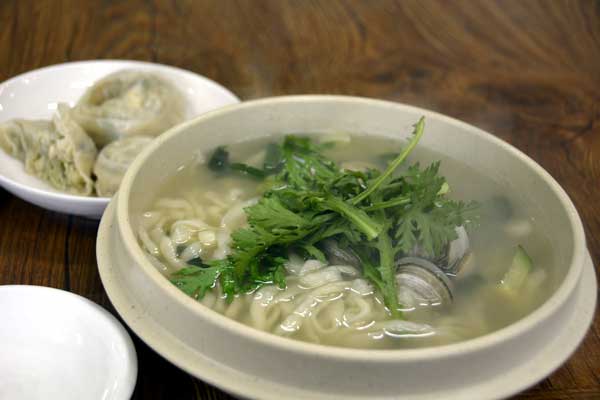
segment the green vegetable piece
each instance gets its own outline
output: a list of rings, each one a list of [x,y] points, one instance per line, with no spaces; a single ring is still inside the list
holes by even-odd
[[[292,245],[296,242],[300,241],[317,230],[323,221],[329,218],[325,216],[317,217],[313,214],[305,214],[290,210],[279,197],[264,197],[255,205],[245,209],[250,227],[237,230],[232,235],[233,245],[236,250],[232,256],[234,266],[235,278],[242,282],[250,276],[252,264],[272,248]],[[264,269],[264,265],[258,265]]]
[[[273,274],[273,283],[279,287],[279,288],[284,289],[286,286],[285,271],[285,267],[284,269],[283,265],[279,265],[275,270]]]
[[[421,117],[417,123],[414,126],[413,136],[404,150],[392,161],[384,172],[376,178],[372,184],[370,184],[368,188],[360,194],[352,199],[352,204],[357,204],[367,198],[383,184],[402,163],[414,148],[422,136],[424,131],[424,117]]]
[[[213,287],[220,271],[219,267],[214,267],[202,268],[194,266],[193,267],[185,268],[171,275],[171,282],[181,289],[183,292],[196,299],[202,299],[206,292]]]
[[[215,172],[222,172],[226,171],[229,167],[229,153],[224,146],[220,146],[216,148],[208,162],[208,168]]]
[[[264,179],[268,174],[262,170],[243,163],[231,163],[229,159],[229,153],[224,146],[217,147],[209,160],[208,165],[209,169],[215,172],[221,173],[229,171],[234,171],[239,172],[257,179]]]
[[[312,244],[304,244],[300,246],[308,255],[326,264],[327,260],[327,259],[323,252]]]
[[[320,145],[313,143],[310,138],[290,135],[285,137],[282,147],[282,154],[284,162],[282,171],[278,174],[278,179],[284,182],[291,187],[303,190],[309,190],[330,184],[332,179],[336,178],[339,174],[339,169],[335,163],[321,154],[321,151],[328,146],[322,144]]]
[[[382,229],[381,224],[374,220],[363,210],[335,197],[331,196],[324,200],[324,205],[332,210],[337,212],[346,218],[351,222],[362,232],[366,235],[369,240],[375,239],[378,236]]]
[[[395,252],[393,248],[391,239],[387,233],[387,228],[385,233],[379,235],[376,246],[379,251],[380,256],[380,260],[378,269],[380,273],[383,283],[383,293],[384,301],[393,316],[397,318],[400,316],[397,292],[395,256]]]
[[[233,163],[230,165],[230,169],[234,171],[237,171],[255,178],[263,180],[267,175],[264,171],[246,164],[240,163]]]
[[[440,195],[444,195],[449,193],[450,189],[449,184],[446,182],[444,182],[441,187],[437,194]]]
[[[518,245],[510,267],[504,276],[501,282],[502,287],[511,291],[517,291],[521,289],[533,267],[533,261],[522,246]]]
[[[234,274],[232,264],[229,258],[226,258],[221,260],[214,260],[209,262],[210,266],[218,269],[220,273],[219,276],[219,280],[221,287],[222,292],[226,295],[226,300],[230,303],[233,301],[235,294],[242,291],[234,277]]]
[[[386,306],[394,318],[402,318],[402,312],[398,309],[399,305],[397,297],[396,284],[394,275],[393,283],[386,282],[382,276],[382,272],[389,276],[391,271],[395,272],[395,267],[393,270],[390,268],[389,259],[379,264],[386,265],[378,268],[371,262],[369,254],[364,249],[354,252],[360,258],[363,274],[375,287],[383,297]],[[380,243],[384,248],[387,244]],[[388,254],[383,257],[389,257],[389,252]],[[380,259],[382,258],[380,253]]]
[[[365,207],[364,210],[368,211],[372,211],[405,205],[410,204],[410,198],[406,197],[398,197],[393,199],[386,201],[375,203],[373,205]]]
[[[195,266],[200,267],[206,266],[205,265],[200,257],[196,257],[192,259],[191,259],[186,262],[186,264]]]

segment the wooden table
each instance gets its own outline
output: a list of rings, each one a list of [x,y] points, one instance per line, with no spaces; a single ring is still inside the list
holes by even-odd
[[[600,260],[600,4],[596,1],[319,1],[92,1],[49,1],[0,0],[0,81],[31,69],[67,61],[104,58],[139,59],[174,65],[205,75],[229,87],[243,99],[298,93],[337,93],[388,99],[433,109],[486,129],[524,151],[551,173],[571,196],[582,216],[595,266]],[[62,288],[85,296],[114,312],[101,284],[96,268],[95,247],[97,222],[42,210],[0,190],[0,284],[33,284]],[[600,317],[597,312],[594,324],[581,347],[561,369],[517,399],[600,399]],[[133,336],[140,363],[134,399],[225,399],[230,397],[171,365]]]

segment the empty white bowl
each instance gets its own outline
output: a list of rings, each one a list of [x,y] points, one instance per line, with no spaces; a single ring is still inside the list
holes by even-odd
[[[0,286],[0,374],[0,398],[14,400],[45,399],[80,400],[128,400],[133,392],[137,375],[137,360],[132,341],[125,329],[112,315],[96,304],[75,294],[47,287],[14,285],[16,286]]]
[[[551,176],[530,158],[506,143],[470,125],[430,111],[391,102],[340,96],[292,96],[252,101],[215,111],[172,129],[148,147],[134,162],[126,175],[119,192],[102,219],[97,244],[98,266],[104,286],[114,306],[131,328],[147,343],[170,361],[196,376],[240,396],[265,399],[302,399],[313,398],[336,399],[494,399],[509,396],[537,382],[564,362],[582,340],[592,319],[596,297],[594,270],[586,249],[583,228],[576,210],[566,194]],[[187,296],[171,283],[155,268],[139,245],[135,235],[140,214],[148,209],[164,182],[172,176],[180,165],[193,158],[200,151],[213,149],[217,146],[260,137],[303,132],[309,133],[338,131],[388,137],[411,131],[411,126],[423,114],[426,118],[426,132],[419,145],[450,156],[522,193],[548,217],[538,221],[548,236],[550,252],[556,263],[556,277],[560,284],[544,304],[524,318],[504,328],[481,337],[445,346],[403,350],[371,350],[330,347],[291,340],[250,328],[213,311]]]
[[[186,115],[188,119],[223,106],[240,102],[238,98],[227,89],[213,81],[192,72],[169,66],[159,64],[135,61],[111,60],[96,60],[59,64],[28,72],[10,79],[0,84],[0,122],[15,118],[34,119],[50,119],[60,101],[74,105],[88,87],[92,86],[96,81],[113,72],[124,69],[132,69],[155,72],[172,82],[185,95],[187,106]],[[50,210],[93,218],[99,218],[109,202],[109,198],[79,196],[60,192],[41,180],[26,173],[22,163],[0,150],[0,185],[13,194],[31,203]]]

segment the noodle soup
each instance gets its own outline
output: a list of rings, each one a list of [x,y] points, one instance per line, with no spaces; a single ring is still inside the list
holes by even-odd
[[[456,160],[417,146],[411,152],[411,142],[355,135],[337,134],[286,138],[292,147],[287,157],[296,161],[286,165],[285,145],[280,139],[267,138],[245,142],[218,149],[180,168],[142,216],[137,238],[153,263],[167,278],[206,307],[249,326],[281,336],[320,344],[358,348],[411,348],[446,344],[484,335],[514,322],[538,307],[556,288],[551,256],[546,250],[548,243],[538,222],[539,210],[504,185],[483,176]],[[281,154],[276,168],[268,162],[277,148]]]

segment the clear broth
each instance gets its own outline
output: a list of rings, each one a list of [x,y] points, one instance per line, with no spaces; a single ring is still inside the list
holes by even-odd
[[[403,311],[407,320],[433,327],[433,334],[383,334],[369,331],[367,323],[358,328],[345,326],[343,321],[330,321],[334,329],[320,329],[318,334],[303,333],[302,329],[293,332],[283,331],[284,336],[328,345],[367,348],[409,348],[447,344],[483,335],[505,327],[530,313],[547,299],[557,286],[556,268],[548,240],[538,222],[540,211],[518,193],[456,160],[418,145],[405,163],[405,167],[416,162],[424,165],[441,160],[441,174],[446,177],[451,189],[450,197],[466,201],[474,200],[480,203],[480,224],[468,232],[474,260],[471,273],[454,282],[456,288],[452,305],[445,308],[432,306]],[[203,162],[196,161],[184,165],[161,190],[149,212],[145,214],[142,225],[151,228],[157,210],[167,214],[159,199],[186,199],[194,204],[208,225],[218,227],[232,193],[236,193],[238,203],[260,195],[260,183],[246,177],[233,175],[219,176],[210,171]],[[367,165],[385,169],[384,153],[399,152],[404,142],[393,139],[361,136],[342,137],[340,142],[326,153],[343,166],[363,167]],[[269,326],[257,326],[251,307],[256,307],[257,293],[241,295],[230,306],[217,292],[209,295],[202,302],[214,310],[245,324],[268,331],[282,333],[281,329],[276,329],[289,314],[294,312],[294,307],[282,308]],[[499,283],[510,265],[515,249],[519,244],[525,247],[534,262],[534,269],[523,290],[516,294],[499,289]],[[260,166],[266,144],[278,139],[266,138],[227,146],[232,159]],[[151,259],[165,275],[176,269],[159,249]],[[374,315],[373,321],[386,320],[385,310],[375,295],[369,299]],[[175,221],[193,217],[182,210],[166,217],[165,227]],[[303,290],[292,278],[287,289]],[[215,244],[203,254],[216,253]],[[319,301],[342,301],[324,298]],[[162,233],[169,235],[168,228]]]

